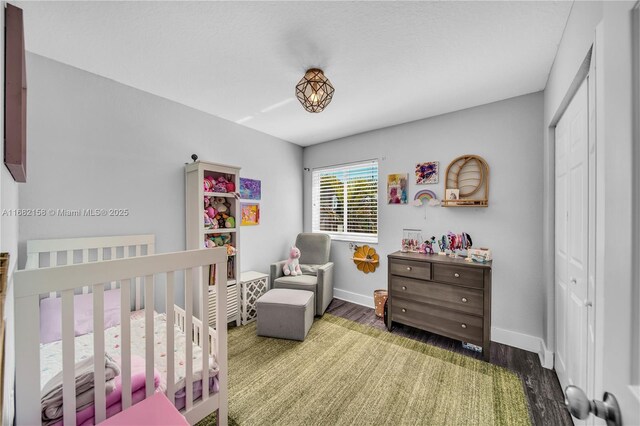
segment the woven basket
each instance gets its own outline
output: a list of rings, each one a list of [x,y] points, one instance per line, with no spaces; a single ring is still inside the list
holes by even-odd
[[[380,289],[381,290],[375,290],[374,293],[375,315],[379,317],[384,317],[384,305],[388,298],[388,291]]]

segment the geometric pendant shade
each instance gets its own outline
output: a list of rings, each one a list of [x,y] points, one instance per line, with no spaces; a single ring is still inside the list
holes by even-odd
[[[331,101],[334,92],[334,88],[331,83],[324,75],[323,71],[319,69],[313,68],[306,71],[304,77],[300,80],[296,86],[296,96],[307,112],[314,113],[322,112]]]

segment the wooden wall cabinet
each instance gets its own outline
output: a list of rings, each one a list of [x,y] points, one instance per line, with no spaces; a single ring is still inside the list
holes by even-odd
[[[483,359],[488,362],[490,355],[491,307],[491,281],[492,263],[481,264],[467,262],[461,258],[450,258],[446,256],[396,252],[389,255],[388,286],[389,290],[387,327],[390,331],[394,322],[404,324],[455,339],[471,343],[483,347]]]

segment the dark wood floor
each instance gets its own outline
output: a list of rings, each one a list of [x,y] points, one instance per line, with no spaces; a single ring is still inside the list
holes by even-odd
[[[529,403],[531,417],[534,425],[573,425],[571,417],[565,407],[563,394],[555,372],[542,367],[537,354],[494,342],[491,349],[490,362],[508,369],[520,376],[524,382],[525,393]],[[334,299],[328,308],[327,313],[381,329],[386,329],[382,320],[376,316],[373,309],[340,300]],[[480,359],[482,354],[462,348],[460,341],[454,340],[407,326],[394,324],[393,333]]]

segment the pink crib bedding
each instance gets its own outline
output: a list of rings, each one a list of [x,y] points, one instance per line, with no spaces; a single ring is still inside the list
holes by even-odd
[[[145,374],[145,363],[144,359],[136,355],[132,355],[131,360],[131,378],[132,404],[139,402],[145,398],[146,394],[145,383],[146,385]],[[106,396],[106,414],[108,418],[122,411],[122,376],[117,376],[114,380],[115,388],[110,394]],[[76,413],[76,425],[94,425],[94,419],[95,409],[93,405]],[[158,371],[154,368],[154,385],[157,391],[161,382],[161,378]],[[64,423],[60,421],[54,426],[60,426]],[[114,360],[120,364],[120,358]]]
[[[144,310],[131,313],[132,390],[132,403],[142,401],[145,396],[144,362],[146,341]],[[154,312],[154,342],[156,346],[154,353],[154,379],[156,391],[165,391],[167,373],[166,350],[166,315]],[[175,326],[174,339],[174,364],[176,384],[175,404],[178,409],[184,408],[186,397],[185,383],[186,369],[185,351],[187,338],[184,333]],[[60,341],[41,345],[41,383],[45,383],[62,369],[62,349]],[[202,351],[199,346],[193,345],[193,395],[194,401],[202,395]],[[105,349],[120,365],[120,325],[105,329]],[[114,391],[106,397],[107,418],[121,411],[121,384],[120,377],[116,377]],[[76,362],[93,355],[93,333],[76,337]],[[208,373],[210,394],[218,392],[217,374],[219,370],[215,358],[209,356],[209,369]],[[91,406],[77,413],[77,425],[93,424],[94,408]],[[134,379],[136,384],[140,383],[140,387],[134,386]]]

